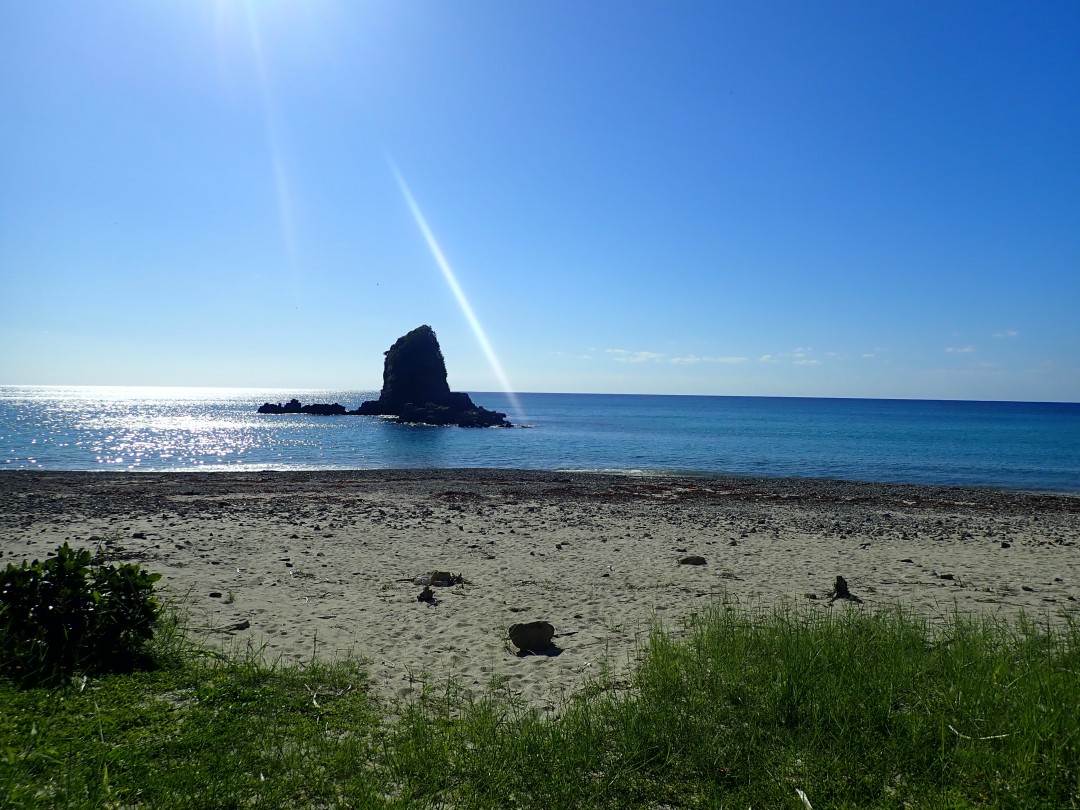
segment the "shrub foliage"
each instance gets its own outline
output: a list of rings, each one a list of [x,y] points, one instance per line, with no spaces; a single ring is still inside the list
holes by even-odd
[[[46,560],[7,566],[0,576],[0,669],[21,683],[44,684],[61,681],[76,671],[126,671],[132,669],[143,654],[146,642],[151,639],[162,609],[152,586],[161,577],[134,564],[106,565],[97,561],[88,549],[74,549],[66,543]]]

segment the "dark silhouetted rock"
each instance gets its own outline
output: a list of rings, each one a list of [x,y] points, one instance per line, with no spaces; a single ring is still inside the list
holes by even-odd
[[[259,414],[308,414],[326,416],[350,415],[391,416],[401,423],[436,425],[455,425],[463,427],[513,427],[504,414],[474,404],[468,394],[449,391],[445,362],[435,334],[430,326],[424,325],[398,339],[385,354],[383,386],[378,400],[364,402],[355,411],[338,404],[315,403],[303,405],[295,398],[284,404],[265,403],[257,409]]]
[[[300,412],[317,415],[344,415],[348,413],[347,409],[343,406],[337,403],[330,404],[320,403],[313,403],[302,407]]]
[[[524,652],[537,652],[545,650],[551,647],[554,631],[553,625],[544,621],[530,622],[511,625],[508,631],[511,642],[520,650]]]
[[[337,403],[330,404],[324,403],[314,403],[303,406],[296,398],[283,405],[271,403],[265,403],[258,408],[257,412],[263,414],[301,414],[299,413],[318,415],[344,415],[352,413],[343,406]]]
[[[404,423],[439,425],[457,425],[463,427],[511,427],[505,414],[489,410],[474,404],[468,394],[449,391],[445,362],[436,335],[430,326],[423,325],[398,339],[385,354],[383,385],[379,399],[362,403],[357,413],[364,415],[397,417],[397,421]]]
[[[698,566],[707,564],[706,558],[696,555],[690,555],[679,560],[679,563],[683,565],[691,565]]]
[[[269,414],[284,414],[301,413],[303,407],[299,401],[294,398],[284,405],[271,403],[267,402],[258,408],[258,413]]]
[[[379,401],[383,408],[399,410],[408,404],[449,404],[450,392],[444,358],[436,336],[430,326],[422,325],[397,340],[385,354],[382,388]]]

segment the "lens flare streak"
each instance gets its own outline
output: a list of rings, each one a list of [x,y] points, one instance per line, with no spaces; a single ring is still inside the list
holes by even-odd
[[[259,85],[260,96],[276,194],[283,242],[293,272],[297,268],[297,254],[292,206],[283,150],[281,145],[280,128],[277,121],[263,46],[253,6],[250,2],[245,4],[245,8],[249,39]]]
[[[525,420],[520,404],[487,336],[443,252],[402,175],[391,158],[387,157],[390,168],[413,217],[423,236],[425,241],[473,332],[504,392],[507,396],[513,408],[515,421],[519,424]]]

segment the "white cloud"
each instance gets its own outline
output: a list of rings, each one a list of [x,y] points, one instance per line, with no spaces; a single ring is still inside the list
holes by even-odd
[[[955,354],[967,354],[972,353],[976,350],[973,346],[969,345],[968,346],[958,347],[948,347],[944,350],[948,353]]]
[[[807,347],[798,347],[789,352],[772,353],[763,355],[759,358],[759,362],[768,362],[773,363],[783,361],[789,361],[795,364],[804,365],[819,365],[822,361],[813,357],[815,353],[814,349]],[[835,352],[826,352],[826,356],[837,357],[840,355]]]
[[[1019,336],[1019,331],[1014,329],[1008,329],[993,334],[993,337],[998,338],[1013,338]]]
[[[737,356],[700,356],[691,354],[691,355],[680,356],[671,358],[670,362],[674,364],[691,364],[706,363],[737,364],[747,362],[749,358]]]
[[[645,362],[659,362],[665,356],[661,353],[646,351],[630,351],[623,349],[606,349],[605,352],[614,356],[617,361],[622,362],[636,363]]]
[[[648,362],[657,363],[664,362],[677,365],[695,365],[704,363],[733,365],[749,362],[750,358],[743,356],[719,356],[688,354],[669,357],[664,353],[649,351],[634,351],[618,348],[609,348],[602,351],[618,362],[631,363],[639,363]],[[581,359],[591,359],[591,355],[584,355]]]

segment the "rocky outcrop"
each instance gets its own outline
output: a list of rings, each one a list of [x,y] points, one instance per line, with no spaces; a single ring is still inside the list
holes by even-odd
[[[363,415],[396,417],[398,422],[437,425],[456,425],[464,427],[512,427],[505,414],[477,406],[466,393],[449,391],[445,362],[436,335],[430,326],[423,325],[398,339],[385,354],[383,384],[379,399],[362,403],[357,412]]]
[[[513,427],[504,414],[474,404],[468,394],[450,391],[444,359],[434,331],[426,324],[398,339],[385,354],[382,389],[378,400],[366,401],[353,411],[339,404],[315,403],[303,405],[295,398],[284,404],[266,402],[256,410],[261,414],[310,414],[327,416],[348,415],[389,416],[404,424],[455,425],[463,427]]]
[[[340,404],[315,403],[304,405],[294,398],[283,405],[279,403],[277,404],[267,402],[258,408],[257,412],[261,414],[292,414],[337,415],[356,414],[358,411],[350,411]]]

